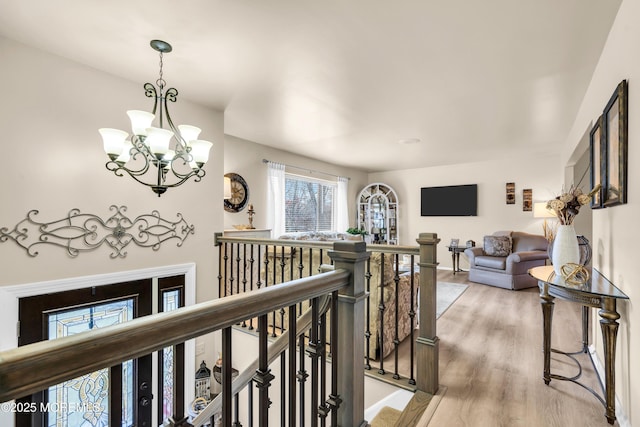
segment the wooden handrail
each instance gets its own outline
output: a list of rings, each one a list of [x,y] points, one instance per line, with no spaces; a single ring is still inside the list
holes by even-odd
[[[220,233],[216,233],[214,242],[217,246],[223,243],[240,243],[250,245],[260,245],[275,246],[279,247],[284,246],[286,247],[305,248],[332,249],[334,241],[323,241],[305,240],[283,239],[257,238],[251,238],[231,236],[225,237]],[[392,245],[382,244],[366,244],[366,251],[399,254],[419,255],[419,246]]]
[[[178,309],[174,311],[145,316],[128,322],[53,340],[44,341],[5,351],[0,353],[0,403],[40,391],[46,388],[91,372],[118,364],[220,329],[231,326],[248,318],[256,317],[290,305],[336,291],[348,284],[350,272],[340,269],[245,293],[239,294]]]

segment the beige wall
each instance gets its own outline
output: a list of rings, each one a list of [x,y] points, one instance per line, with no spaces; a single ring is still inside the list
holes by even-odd
[[[177,123],[187,121],[203,128],[202,137],[215,142],[205,178],[199,183],[190,182],[168,192],[159,198],[148,188],[125,177],[118,177],[104,168],[107,160],[97,129],[103,127],[129,128],[126,109],[151,109],[151,101],[143,95],[142,83],[132,83],[10,41],[0,38],[0,56],[4,65],[0,69],[0,79],[3,83],[3,95],[0,101],[0,125],[3,150],[6,154],[0,173],[1,227],[13,228],[32,209],[40,210],[37,218],[46,221],[61,218],[74,208],[106,218],[111,205],[124,205],[131,217],[157,210],[164,218],[175,219],[178,212],[195,227],[195,234],[188,237],[181,248],[168,241],[157,251],[130,245],[124,259],[111,259],[107,246],[72,258],[59,248],[42,246],[37,257],[32,257],[12,242],[0,243],[0,259],[2,263],[0,285],[17,284],[196,261],[198,270],[199,300],[211,298],[217,272],[213,262],[213,232],[221,227],[222,218],[223,113],[202,108],[179,99],[174,108],[174,118]],[[154,79],[152,67],[149,78]]]
[[[190,182],[169,191],[159,199],[150,189],[135,182],[130,178],[116,176],[105,168],[107,157],[103,151],[98,127],[113,127],[129,130],[127,109],[151,109],[152,101],[144,96],[143,82],[130,82],[25,46],[0,37],[0,79],[3,89],[0,105],[1,146],[5,154],[0,171],[0,227],[11,229],[33,209],[40,211],[36,219],[49,222],[62,218],[73,208],[105,218],[112,214],[110,205],[127,206],[126,214],[132,218],[157,210],[163,218],[176,221],[178,212],[195,228],[195,234],[189,236],[181,247],[170,241],[163,243],[158,251],[133,245],[127,246],[125,258],[110,259],[111,252],[106,246],[71,258],[63,249],[46,245],[39,248],[39,255],[32,257],[12,241],[0,242],[0,287],[146,269],[189,263],[196,263],[196,301],[204,301],[217,296],[217,266],[212,234],[222,228],[223,158],[223,114],[180,99],[171,107],[175,123],[187,122],[202,127],[202,138],[214,142],[204,179],[198,183]],[[214,339],[207,337],[201,340],[210,361],[216,353]],[[155,64],[149,66],[149,81],[155,82]]]
[[[640,298],[640,287],[638,283],[636,245],[640,238],[640,229],[637,225],[640,195],[640,167],[640,150],[638,150],[640,126],[640,109],[637,104],[640,99],[640,57],[635,53],[640,39],[640,27],[636,24],[640,14],[640,3],[632,0],[625,0],[620,8],[590,85],[565,145],[564,159],[570,159],[579,148],[579,140],[598,118],[620,80],[627,79],[629,84],[629,117],[628,132],[629,136],[628,165],[628,204],[593,211],[593,265],[630,297],[630,302],[618,303],[618,310],[621,315],[617,344],[616,365],[616,394],[619,400],[619,410],[622,416],[621,425],[640,425],[640,410],[636,404],[640,399],[640,366],[634,362],[640,359],[640,335],[632,329],[634,324],[640,324],[640,311],[634,308]],[[602,339],[597,322],[593,322],[597,356],[602,364]],[[596,310],[593,316],[598,319]]]
[[[442,267],[452,267],[452,261],[446,247],[452,238],[459,238],[461,243],[471,239],[481,246],[483,236],[498,230],[518,230],[542,235],[542,220],[533,218],[532,212],[524,212],[522,208],[522,189],[532,189],[533,201],[543,201],[555,196],[560,190],[562,185],[562,174],[559,170],[559,159],[552,157],[529,158],[526,162],[509,159],[498,159],[493,161],[377,173],[369,174],[370,181],[387,183],[398,193],[399,203],[399,224],[401,244],[414,245],[418,234],[422,232],[436,232],[441,240],[438,250],[438,261]],[[462,184],[478,184],[478,217],[421,217],[420,212],[420,188],[432,186],[461,185]],[[514,182],[516,186],[516,205],[506,205],[505,187],[507,182]],[[468,263],[463,255],[460,260],[462,269],[468,269]]]
[[[257,228],[266,228],[267,165],[262,162],[263,159],[309,169],[306,171],[293,168],[287,168],[287,172],[310,176],[320,179],[334,180],[336,178],[308,170],[321,171],[329,174],[349,177],[348,200],[353,201],[349,207],[349,219],[352,226],[355,222],[355,202],[357,195],[367,183],[367,176],[365,172],[326,163],[231,136],[225,134],[225,173],[237,173],[243,177],[249,186],[250,195],[248,203],[252,203],[256,212],[253,225]],[[224,212],[224,225],[228,230],[235,224],[248,224],[247,208],[238,213]]]

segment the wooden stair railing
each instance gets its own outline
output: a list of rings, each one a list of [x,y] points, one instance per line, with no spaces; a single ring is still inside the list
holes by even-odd
[[[257,357],[249,366],[238,375],[232,383],[231,390],[231,394],[235,395],[245,388],[254,377],[259,367],[259,361]],[[195,417],[191,423],[195,427],[199,427],[209,421],[213,415],[220,412],[222,408],[222,396],[218,395]],[[277,337],[269,346],[267,360],[269,365],[275,361],[282,353],[286,351],[289,343],[290,336],[289,329]],[[312,321],[312,308],[310,307],[296,320],[296,338],[306,333],[311,325]],[[330,298],[327,296],[322,296],[319,302],[319,314],[326,313],[330,305]]]
[[[128,322],[49,341],[44,341],[0,352],[0,402],[4,402],[37,392],[60,383],[94,371],[122,363],[205,334],[230,327],[246,319],[261,316],[269,312],[338,291],[351,283],[351,272],[347,269],[340,268],[333,271],[306,278],[294,280],[280,285],[201,303],[169,312],[155,314],[135,319]],[[226,399],[232,399],[230,394]]]

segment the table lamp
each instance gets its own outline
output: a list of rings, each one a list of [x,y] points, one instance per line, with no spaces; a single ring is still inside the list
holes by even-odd
[[[547,202],[535,202],[533,208],[533,212],[534,218],[544,218],[543,225],[543,232],[546,239],[550,242],[553,240],[555,233],[555,226],[552,226],[547,223],[547,218],[557,218],[557,217],[554,211],[547,209]],[[555,222],[554,225],[558,225]]]

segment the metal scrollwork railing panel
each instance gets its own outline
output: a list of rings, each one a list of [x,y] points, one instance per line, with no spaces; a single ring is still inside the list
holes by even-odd
[[[162,218],[156,209],[149,214],[143,214],[131,219],[125,214],[127,207],[111,205],[110,209],[113,213],[110,217],[103,219],[95,214],[81,213],[79,209],[72,209],[66,217],[48,222],[40,222],[35,218],[39,213],[38,209],[29,211],[26,217],[11,229],[6,227],[0,228],[0,242],[13,241],[25,250],[32,258],[38,255],[38,245],[51,245],[64,248],[71,257],[76,257],[79,253],[93,250],[105,245],[112,249],[111,258],[123,258],[127,256],[126,248],[132,243],[141,247],[149,247],[157,251],[163,243],[169,240],[177,240],[177,246],[181,246],[188,235],[194,233],[194,226],[187,223],[180,212],[176,214],[177,220],[173,221]]]

